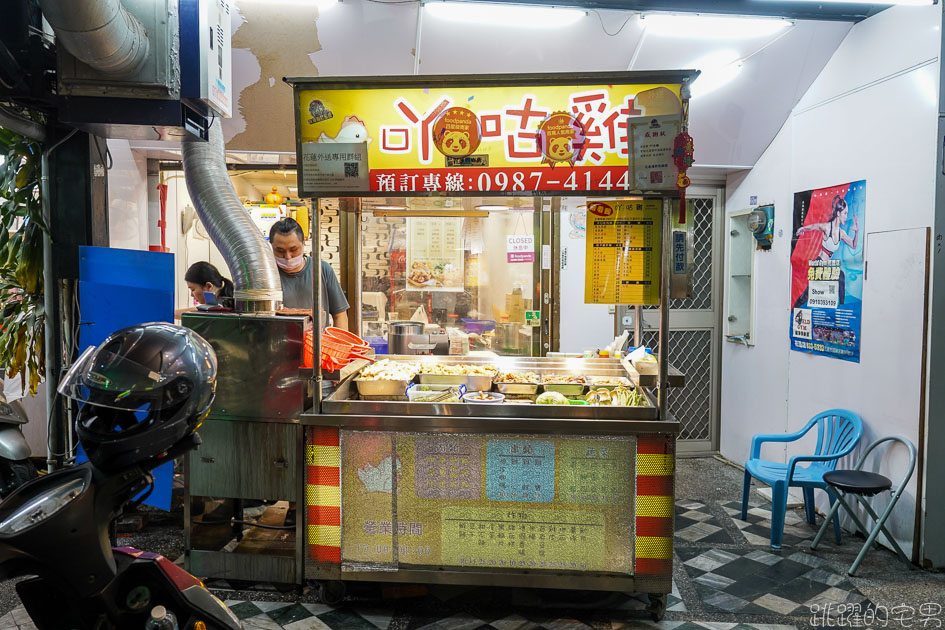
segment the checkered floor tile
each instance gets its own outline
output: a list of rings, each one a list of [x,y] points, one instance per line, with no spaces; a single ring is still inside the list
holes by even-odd
[[[675,503],[675,541],[677,545],[690,545],[696,543],[731,544],[735,542],[707,505],[696,501],[680,500]]]
[[[712,612],[762,615],[809,616],[812,606],[824,607],[828,604],[859,604],[864,607],[871,605],[849,580],[830,569],[825,561],[811,554],[788,550],[693,548],[678,548],[677,554],[694,585],[706,610]]]
[[[738,626],[738,630],[796,630],[793,625],[774,625],[756,626],[745,624],[663,620],[659,622],[633,618],[618,614],[614,611],[589,611],[585,614],[556,615],[539,612],[504,612],[464,611],[445,616],[411,615],[389,609],[371,609],[355,605],[335,609],[319,604],[296,604],[235,601],[225,602],[240,619],[246,630],[400,630],[590,630],[600,628],[611,630],[629,630],[633,628],[654,628],[672,630],[731,630]]]
[[[769,503],[763,506],[750,503],[746,521],[741,520],[741,502],[730,502],[721,506],[751,545],[770,546],[771,512]],[[788,510],[785,516],[785,521],[782,547],[799,547],[806,548],[811,540],[815,537],[822,522],[822,516],[817,515],[816,520],[817,524],[813,526],[807,523],[804,514],[803,508]],[[824,536],[824,544],[832,544],[833,536],[831,531],[829,536]]]

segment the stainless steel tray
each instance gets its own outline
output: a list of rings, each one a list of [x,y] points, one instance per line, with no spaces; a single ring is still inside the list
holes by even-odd
[[[528,383],[508,383],[496,382],[495,386],[498,391],[504,394],[519,395],[533,395],[537,394],[539,386],[538,384]]]
[[[609,376],[605,377],[600,377],[610,380],[617,378],[619,378],[620,384],[602,384],[595,382],[596,378],[591,377],[588,382],[588,386],[592,389],[614,389],[617,387],[632,387],[633,383],[628,378],[622,377],[614,377]]]
[[[466,385],[468,391],[472,392],[479,391],[491,391],[493,382],[493,376],[465,375],[420,374],[420,383],[427,384],[452,385]]]
[[[376,397],[388,397],[393,396],[406,397],[405,393],[408,386],[411,381],[400,380],[360,379],[355,378],[354,381],[361,396]]]
[[[567,396],[579,396],[583,394],[585,390],[585,384],[575,383],[544,383],[543,387],[545,391],[557,392]]]

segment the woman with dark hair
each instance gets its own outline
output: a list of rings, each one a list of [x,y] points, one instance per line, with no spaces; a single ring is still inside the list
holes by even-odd
[[[799,228],[796,233],[797,238],[808,232],[818,231],[822,233],[821,247],[818,253],[819,261],[829,261],[837,251],[841,241],[855,251],[857,245],[859,228],[857,214],[853,216],[852,236],[843,229],[848,219],[848,205],[843,197],[836,195],[832,201],[831,214],[828,222],[810,224]],[[838,297],[840,305],[844,303],[845,293],[845,275],[841,269],[839,278]],[[807,302],[809,291],[805,290],[793,307],[798,308]]]
[[[233,299],[234,283],[222,275],[216,267],[208,262],[202,261],[190,266],[185,274],[184,278],[193,298],[197,304],[206,304],[205,292],[214,293],[217,303],[225,304]]]

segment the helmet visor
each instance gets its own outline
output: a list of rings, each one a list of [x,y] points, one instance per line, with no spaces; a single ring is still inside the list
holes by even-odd
[[[95,352],[95,348],[89,347],[69,369],[58,388],[59,393],[77,401],[122,410],[156,410],[179,403],[178,395],[186,393],[177,389],[190,387],[186,382],[169,383],[169,375],[162,375],[125,357],[106,351]]]

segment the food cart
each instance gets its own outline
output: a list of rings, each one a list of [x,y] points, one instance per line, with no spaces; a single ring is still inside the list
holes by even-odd
[[[667,414],[667,390],[683,380],[668,364],[668,303],[678,260],[675,212],[682,205],[664,153],[648,166],[632,162],[648,155],[630,150],[635,121],[665,137],[667,120],[684,134],[688,87],[696,72],[525,75],[285,79],[294,87],[300,196],[319,209],[329,196],[360,225],[362,201],[397,209],[416,225],[443,217],[489,216],[487,198],[532,196],[536,223],[552,224],[560,196],[586,196],[589,238],[586,301],[659,307],[660,322],[655,371],[642,373],[625,357],[557,356],[533,338],[519,356],[471,352],[461,344],[442,357],[423,353],[435,346],[397,344],[418,352],[357,361],[331,374],[317,369],[303,383],[293,376],[301,362],[305,320],[256,314],[184,316],[184,322],[205,336],[221,354],[219,397],[201,433],[210,446],[189,457],[185,519],[208,527],[225,525],[224,520],[199,520],[192,511],[192,496],[234,497],[232,523],[242,523],[241,502],[251,497],[297,502],[297,522],[266,553],[234,558],[221,551],[197,550],[193,543],[205,533],[187,532],[189,569],[201,575],[319,582],[323,601],[339,601],[346,583],[358,581],[509,586],[649,593],[653,616],[661,617],[671,585],[676,421]],[[414,260],[402,278],[422,292],[464,275],[449,265]],[[533,256],[535,329],[547,335],[545,314],[555,307],[547,284],[550,255]],[[429,256],[430,242],[451,250],[452,237],[431,227],[424,256]],[[320,221],[312,222],[313,259],[321,259]],[[342,262],[358,273],[364,260],[350,252]],[[247,475],[228,474],[216,463],[225,458]],[[315,312],[320,312],[320,274],[314,273]],[[634,185],[644,168],[653,186]],[[322,342],[316,333],[311,356],[320,357]],[[359,311],[361,294],[347,296]],[[277,394],[258,397],[259,386]],[[251,447],[263,448],[262,461]],[[251,459],[261,464],[249,473]]]
[[[672,189],[669,194],[639,195],[626,205],[626,223],[642,223],[655,212],[656,231],[649,235],[658,282],[636,293],[661,306],[658,375],[637,406],[586,404],[596,384],[612,387],[642,379],[625,359],[536,357],[396,356],[388,359],[405,374],[369,379],[355,377],[331,384],[315,376],[316,405],[305,415],[308,513],[306,577],[320,582],[325,599],[337,598],[348,580],[542,587],[651,593],[653,614],[660,615],[671,587],[674,449],[679,426],[667,413],[666,394],[671,381],[667,355],[671,246],[670,224],[679,196]],[[681,95],[694,72],[470,77],[421,77],[354,79],[286,79],[295,89],[300,194],[319,208],[319,197],[464,197],[529,193],[614,198],[613,182],[630,191],[626,165],[580,167],[601,128],[592,128],[583,108],[606,85],[618,107],[597,112],[628,143],[629,116],[644,114],[631,97],[644,92]],[[502,129],[502,112],[541,120],[530,134],[544,157],[543,171],[490,167],[484,141],[504,133],[509,147],[529,135]],[[465,386],[468,391],[504,392],[505,400],[433,402],[403,398],[411,383]],[[374,153],[366,142],[330,146],[327,116],[344,118],[339,136],[354,124],[381,147]],[[557,384],[579,404],[535,404],[536,394]],[[391,168],[392,162],[373,164],[385,156],[401,157],[409,168]],[[396,109],[401,124],[385,125],[384,107]],[[446,145],[454,134],[480,147]],[[472,111],[470,103],[493,107],[503,98],[509,107]],[[317,220],[312,256],[320,257]],[[621,212],[620,199],[600,206]],[[654,101],[647,114],[662,112]],[[598,270],[612,281],[613,269]]]

